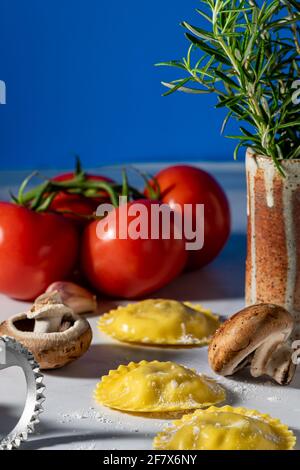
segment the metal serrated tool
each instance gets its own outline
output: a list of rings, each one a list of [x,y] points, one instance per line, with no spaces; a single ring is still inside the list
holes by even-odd
[[[22,345],[11,337],[4,336],[0,338],[0,371],[13,366],[17,366],[22,368],[26,379],[27,389],[26,403],[20,419],[13,430],[0,442],[0,450],[9,450],[18,448],[23,441],[27,440],[29,434],[33,433],[35,425],[39,422],[39,416],[43,409],[42,404],[45,399],[43,392],[45,388],[43,384],[43,376],[40,371],[39,366],[30,352]]]

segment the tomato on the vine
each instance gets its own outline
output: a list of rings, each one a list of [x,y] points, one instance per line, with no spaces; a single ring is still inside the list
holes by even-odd
[[[79,194],[63,191],[58,192],[48,208],[54,211],[60,213],[66,217],[71,219],[83,225],[89,220],[86,218],[94,213],[100,203],[109,200],[107,193],[103,190],[98,190],[94,197],[87,197],[83,194]],[[113,183],[111,179],[102,175],[85,174],[85,181],[93,181]],[[58,182],[67,182],[72,180],[77,175],[71,172],[69,173],[65,173],[55,176],[51,181]]]
[[[195,228],[195,210],[196,204],[204,204],[204,246],[199,250],[192,250],[188,252],[188,260],[187,267],[191,269],[201,268],[213,260],[219,253],[225,244],[230,234],[230,210],[228,201],[224,191],[220,185],[212,175],[201,169],[186,165],[175,165],[161,170],[155,177],[155,182],[150,182],[153,187],[157,184],[160,190],[160,200],[164,203],[168,203],[171,207],[177,204],[183,209],[184,204],[191,204],[192,208],[191,215],[193,227]],[[148,193],[147,188],[144,192]]]
[[[143,199],[123,205],[114,209],[105,217],[99,221],[94,221],[86,227],[83,237],[82,248],[82,265],[85,275],[94,287],[106,294],[117,297],[132,298],[144,296],[162,287],[177,276],[182,270],[186,262],[185,241],[174,237],[174,220],[170,224],[170,239],[163,239],[160,229],[157,239],[151,239],[151,233],[154,223],[151,217],[151,207],[160,203]],[[133,239],[130,234],[130,225],[136,218],[131,211],[138,210],[137,204],[145,208],[147,214],[140,229],[142,232],[147,226],[148,238],[139,238]]]
[[[32,300],[42,293],[52,282],[63,279],[70,275],[77,259],[79,247],[78,233],[73,224],[60,215],[46,212],[39,213],[17,204],[5,202],[0,202],[0,292],[21,300]]]

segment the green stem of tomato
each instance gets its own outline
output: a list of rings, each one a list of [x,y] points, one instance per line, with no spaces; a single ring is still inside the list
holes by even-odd
[[[57,194],[53,193],[51,194],[43,200],[35,210],[37,211],[35,212],[44,212],[48,210],[52,202],[55,197],[55,195]],[[31,209],[33,209],[32,206]]]
[[[129,194],[129,190],[127,174],[125,167],[124,169],[123,167],[122,172],[122,197],[124,197],[128,198]]]
[[[105,181],[89,180],[86,177],[80,166],[78,166],[77,171],[72,179],[65,181],[46,180],[45,182],[26,192],[25,191],[30,181],[37,173],[35,172],[25,179],[21,185],[17,197],[12,197],[15,203],[28,207],[33,210],[40,212],[48,210],[52,202],[58,193],[63,192],[82,195],[85,197],[96,198],[101,196],[99,192],[104,191],[109,197],[112,204],[116,209],[119,205],[118,195],[122,195],[134,200],[146,197],[136,189],[128,184],[127,174],[125,168],[122,172],[122,184],[110,183]],[[148,185],[147,177],[139,172]],[[155,194],[150,194],[150,198],[155,198]]]
[[[114,207],[118,207],[118,196],[113,184],[103,181],[93,181],[83,180],[81,175],[78,176],[69,181],[59,182],[49,180],[24,194],[24,190],[29,181],[28,177],[21,186],[21,191],[19,191],[17,200],[20,205],[28,205],[29,203],[31,209],[39,211],[46,210],[48,209],[53,199],[59,192],[64,191],[72,193],[72,189],[81,195],[85,191],[95,191],[94,197],[97,196],[97,191],[104,190],[109,195],[111,202]],[[45,201],[45,197],[48,202],[47,204]]]
[[[24,180],[20,186],[18,192],[17,200],[18,200],[20,204],[23,204],[24,202],[24,192],[28,184],[33,177],[38,173],[34,172],[24,179]]]

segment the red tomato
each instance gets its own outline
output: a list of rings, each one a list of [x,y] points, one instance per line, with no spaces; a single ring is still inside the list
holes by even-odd
[[[37,213],[26,208],[12,203],[0,202],[0,292],[21,300],[32,300],[45,291],[50,283],[64,278],[70,274],[76,262],[79,246],[78,234],[73,224],[61,216],[53,213]]]
[[[171,207],[175,203],[179,204],[182,208],[184,204],[192,204],[192,223],[195,230],[195,204],[204,204],[204,245],[202,249],[193,251],[188,251],[188,261],[187,268],[194,269],[201,268],[213,260],[219,253],[225,244],[230,234],[230,212],[228,200],[223,190],[217,181],[208,173],[198,168],[185,165],[175,165],[162,170],[156,175],[156,179],[159,185],[161,193],[161,202],[168,203]]]
[[[88,221],[83,217],[91,215],[95,212],[99,204],[108,198],[107,194],[103,191],[99,191],[99,196],[97,197],[89,198],[82,195],[68,193],[61,191],[55,197],[51,204],[50,209],[63,214],[64,216],[84,225]],[[93,175],[87,174],[85,178],[89,181],[95,181],[114,182],[111,179],[101,175]],[[53,180],[59,182],[68,181],[74,178],[74,173],[64,173],[54,177]]]
[[[157,239],[123,239],[118,235],[122,229],[127,235],[131,225],[135,218],[130,212],[133,208],[137,208],[136,204],[141,204],[147,211],[145,227],[147,224],[150,232],[152,229],[151,212],[151,206],[160,204],[154,201],[140,200],[122,206],[112,211],[102,221],[95,221],[86,227],[83,237],[82,252],[82,264],[84,272],[91,283],[96,289],[114,297],[134,298],[146,295],[162,287],[177,276],[182,270],[186,262],[186,256],[184,240],[174,239],[174,223],[170,224],[171,239],[162,239],[160,230]],[[109,224],[110,230],[106,232]],[[99,234],[99,228],[103,233]]]

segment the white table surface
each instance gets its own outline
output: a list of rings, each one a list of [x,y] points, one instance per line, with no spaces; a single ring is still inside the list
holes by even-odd
[[[122,364],[126,364],[131,361],[150,360],[172,360],[217,378],[226,389],[228,397],[227,402],[232,405],[253,408],[279,418],[293,429],[298,439],[297,449],[300,449],[300,375],[299,370],[290,387],[281,387],[265,379],[253,380],[246,371],[230,379],[215,376],[209,368],[207,361],[207,348],[175,349],[167,349],[132,346],[113,341],[98,332],[96,325],[98,316],[88,317],[94,332],[93,342],[89,351],[79,360],[62,369],[45,373],[46,394],[45,409],[36,433],[21,448],[26,449],[66,449],[83,450],[103,449],[108,450],[125,449],[151,449],[153,436],[169,421],[157,419],[143,418],[119,412],[97,405],[92,398],[93,391],[101,376]],[[231,203],[233,223],[233,233],[226,247],[218,258],[209,266],[198,272],[184,274],[178,279],[155,294],[155,296],[200,302],[222,316],[229,316],[243,306],[245,247],[246,208],[245,185],[242,165],[238,164],[219,165],[213,164],[201,164],[202,167],[212,172],[223,185]],[[13,368],[0,372],[0,436],[5,434],[12,428],[18,417],[22,408],[24,396],[24,379],[20,370]],[[15,301],[0,295],[0,320],[26,309],[29,304]],[[8,187],[13,188],[22,179],[23,173],[0,173],[0,198],[5,197]],[[118,302],[99,300],[99,313],[104,312]],[[143,165],[144,169],[154,172],[162,165]],[[115,176],[117,170],[111,167],[104,170],[105,174]]]

